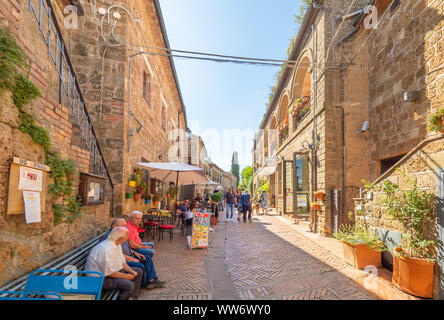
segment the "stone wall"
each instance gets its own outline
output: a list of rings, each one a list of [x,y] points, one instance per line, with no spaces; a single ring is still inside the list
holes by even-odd
[[[145,54],[140,54],[132,58],[133,67],[131,76],[129,71],[130,56],[142,50],[148,52],[150,49],[138,46],[168,47],[166,41],[163,37],[153,0],[147,1],[120,1],[121,5],[129,10],[135,19],[140,19],[138,23],[122,10],[116,10],[123,16],[117,24],[116,33],[118,39],[128,44],[116,46],[116,42],[106,45],[100,27],[100,16],[95,15],[90,2],[81,0],[86,14],[81,21],[79,30],[72,30],[71,45],[74,66],[81,81],[81,86],[85,93],[89,111],[98,133],[106,161],[109,165],[115,185],[115,215],[126,214],[135,209],[143,211],[154,204],[146,206],[143,200],[136,202],[131,199],[125,199],[125,192],[130,191],[127,187],[129,176],[138,162],[168,162],[169,134],[173,129],[186,129],[183,107],[168,57]],[[111,1],[97,1],[97,8],[102,7],[107,9],[115,2]],[[105,22],[104,27],[105,40],[109,41],[108,29],[112,25]],[[144,98],[144,75],[148,76],[149,87]],[[130,126],[134,135],[129,139]],[[130,102],[130,78],[131,80],[131,105]],[[169,190],[166,184],[164,190]],[[104,85],[101,90],[102,81]],[[130,110],[132,115],[130,120]]]
[[[12,101],[9,93],[2,93],[0,100],[0,285],[27,273],[89,240],[102,232],[108,227],[110,218],[110,198],[106,196],[104,205],[82,207],[82,216],[70,224],[62,220],[60,224],[54,226],[54,215],[52,211],[51,195],[47,193],[47,200],[41,223],[26,224],[24,215],[6,215],[10,162],[14,156],[41,163],[45,162],[45,155],[42,147],[32,142],[30,137],[18,130],[18,112]],[[76,138],[76,128],[66,105],[66,98],[63,104],[58,103],[58,77],[53,63],[48,56],[47,49],[35,19],[28,10],[28,1],[8,0],[0,2],[0,12],[1,24],[11,30],[30,59],[29,78],[40,88],[42,96],[24,108],[35,117],[37,124],[46,128],[50,135],[52,146],[58,151],[62,158],[71,160],[75,163],[77,172],[94,172],[85,143]],[[76,175],[74,186],[78,186],[80,176]],[[33,3],[38,6],[38,0]]]
[[[355,199],[355,218],[357,222],[366,226],[372,230],[379,229],[385,232],[393,232],[401,234],[402,241],[396,245],[406,245],[406,232],[401,223],[394,219],[386,213],[387,208],[379,202],[385,197],[382,191],[378,190],[386,180],[398,185],[401,190],[408,190],[410,185],[408,179],[415,181],[420,189],[436,193],[438,183],[442,183],[437,174],[437,169],[444,168],[444,135],[431,137],[423,141],[393,167],[377,180],[374,182],[375,186],[375,190],[371,192],[369,199],[365,193],[364,197]],[[436,298],[438,294],[439,286],[438,282],[439,276],[438,266],[436,266],[435,273],[434,296]],[[436,231],[436,226],[435,223],[426,227],[433,235]],[[407,175],[399,173],[398,169],[399,169]]]
[[[389,8],[386,15],[382,18],[385,11],[380,10],[380,23],[377,29],[373,30],[368,43],[369,65],[369,110],[370,132],[369,138],[370,156],[370,175],[372,180],[376,179],[381,173],[380,160],[408,153],[412,149],[427,136],[427,125],[426,121],[427,113],[432,109],[436,109],[444,104],[443,86],[444,81],[442,68],[444,64],[443,42],[444,19],[442,1],[408,0],[402,2],[393,13]],[[407,91],[419,91],[418,100],[411,102],[403,102],[403,94]]]

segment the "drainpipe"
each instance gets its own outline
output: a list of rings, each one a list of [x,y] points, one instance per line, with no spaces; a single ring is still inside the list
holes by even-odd
[[[342,181],[341,186],[342,186],[341,207],[342,207],[341,214],[338,218],[338,228],[342,223],[344,215],[345,203],[345,183],[346,179],[345,164],[345,112],[342,106],[335,106],[335,108],[341,109],[342,113],[341,123],[342,137]]]
[[[317,66],[317,54],[315,37],[316,35],[314,21],[312,27],[312,34],[313,56],[312,60],[313,62],[312,76],[313,86],[313,97],[314,95],[313,104],[313,118],[312,141],[312,182],[311,203],[314,204],[314,193],[317,187],[317,170],[316,151],[317,147],[316,134],[316,118],[317,96],[317,70],[315,66]],[[316,232],[317,228],[317,211],[312,208],[314,221],[313,222],[312,232]]]

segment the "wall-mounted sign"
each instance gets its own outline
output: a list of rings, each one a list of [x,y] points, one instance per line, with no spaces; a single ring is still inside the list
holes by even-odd
[[[29,167],[20,166],[20,172],[18,189],[20,190],[35,191],[41,192],[42,190],[43,178],[43,171],[34,169]]]
[[[36,162],[14,157],[11,164],[9,176],[8,201],[7,208],[7,215],[25,214],[27,223],[40,222],[40,214],[45,208],[45,204],[48,187],[48,181],[47,174],[50,170],[50,167]],[[39,205],[36,204],[38,200]]]
[[[30,191],[23,191],[23,195],[25,210],[25,216],[27,224],[32,223],[36,223],[41,222],[41,217],[40,196],[40,192]]]
[[[297,207],[307,207],[308,203],[307,205],[307,195],[303,195],[299,194],[297,196]]]
[[[83,201],[83,205],[94,205],[103,204],[105,200],[105,189],[106,179],[102,177],[86,173],[80,173],[80,177],[79,194]]]

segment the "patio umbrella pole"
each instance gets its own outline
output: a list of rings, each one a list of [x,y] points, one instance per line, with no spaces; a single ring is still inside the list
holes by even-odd
[[[179,190],[178,184],[179,176],[179,171],[177,171],[176,182],[176,193],[175,198],[174,209],[174,211],[175,209],[174,214],[176,214],[177,208],[176,209],[177,203],[177,198]]]

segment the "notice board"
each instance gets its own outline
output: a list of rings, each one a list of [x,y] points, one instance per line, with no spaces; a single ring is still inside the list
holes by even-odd
[[[23,194],[23,190],[34,190],[39,193],[41,189],[40,199],[40,207],[42,212],[44,211],[47,191],[49,183],[47,173],[51,170],[48,166],[31,161],[15,157],[14,157],[10,168],[9,183],[8,194],[7,215],[25,214],[25,208]],[[20,176],[25,173],[31,176],[36,173],[36,181],[40,181],[41,188],[34,188],[32,180],[28,181],[22,185],[20,183]],[[37,174],[41,172],[41,175]]]
[[[191,249],[196,248],[207,248],[208,246],[209,231],[210,225],[210,220],[211,216],[210,213],[195,213],[193,219],[193,226],[191,244]]]

